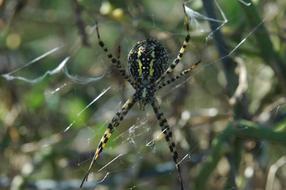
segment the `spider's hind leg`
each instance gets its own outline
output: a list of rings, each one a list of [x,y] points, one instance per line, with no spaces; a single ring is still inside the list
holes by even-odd
[[[185,16],[185,22],[187,33],[187,35],[186,35],[182,45],[177,56],[170,65],[162,76],[158,79],[157,83],[165,79],[166,75],[170,74],[180,62],[190,41],[191,36],[190,35],[190,27],[189,23],[188,16],[186,13],[185,6],[185,4],[183,4],[183,8]]]
[[[120,48],[116,51],[118,51],[117,57],[116,57],[111,53],[110,52],[101,38],[99,31],[98,24],[97,22],[96,24],[96,30],[98,41],[99,46],[102,48],[106,55],[108,57],[112,64],[119,72],[121,76],[125,79],[126,79],[135,89],[137,85],[135,81],[127,74],[125,70],[122,66],[121,62],[119,58],[120,58]]]
[[[183,183],[180,166],[178,162],[179,162],[178,152],[177,152],[175,143],[174,142],[172,132],[166,118],[165,117],[163,113],[163,112],[160,111],[160,108],[157,100],[154,97],[154,100],[151,104],[157,119],[159,122],[159,124],[167,142],[171,153],[172,153],[173,160],[176,166],[176,167],[178,174],[178,178],[181,188],[181,190],[184,190]]]

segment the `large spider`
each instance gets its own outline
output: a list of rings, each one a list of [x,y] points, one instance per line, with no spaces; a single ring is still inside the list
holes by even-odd
[[[99,143],[93,157],[87,172],[82,181],[80,187],[82,187],[85,181],[86,181],[94,163],[97,159],[106,145],[113,132],[119,125],[133,105],[138,102],[141,109],[143,109],[147,104],[151,105],[167,142],[173,158],[178,174],[178,179],[180,183],[181,190],[184,190],[180,167],[178,163],[178,153],[173,138],[172,132],[164,115],[160,108],[157,100],[155,96],[155,93],[162,88],[172,83],[182,77],[190,73],[200,62],[195,63],[188,69],[184,70],[179,74],[166,80],[166,76],[172,73],[177,64],[181,61],[186,48],[190,40],[190,35],[189,24],[187,20],[186,25],[187,34],[177,56],[170,65],[168,62],[168,55],[166,50],[157,40],[149,39],[137,42],[128,54],[128,69],[131,76],[127,74],[121,64],[119,57],[115,57],[110,53],[101,39],[97,23],[96,25],[96,29],[99,45],[104,51],[111,62],[118,70],[122,77],[128,81],[135,90],[133,96],[128,99],[122,107],[121,110],[116,113],[112,120],[108,125],[106,130]],[[187,17],[184,4],[183,6],[186,19]]]

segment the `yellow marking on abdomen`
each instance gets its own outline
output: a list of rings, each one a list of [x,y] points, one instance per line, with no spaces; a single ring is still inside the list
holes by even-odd
[[[140,47],[138,50],[138,54],[137,59],[139,68],[139,72],[138,70],[139,77],[142,77],[142,73],[144,71],[142,69],[143,65],[140,59],[141,56],[144,49],[142,48],[144,47]]]
[[[152,59],[150,64],[150,68],[149,73],[152,78],[154,74],[154,59]]]
[[[142,71],[143,73],[142,69],[143,65],[140,59],[138,59],[139,69],[139,77],[142,77]]]

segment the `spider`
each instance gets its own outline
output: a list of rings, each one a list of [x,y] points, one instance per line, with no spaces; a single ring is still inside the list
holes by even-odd
[[[139,103],[139,106],[142,110],[147,104],[151,105],[167,142],[175,164],[178,175],[178,180],[180,184],[181,190],[184,190],[180,166],[178,162],[179,160],[178,153],[173,138],[172,132],[166,118],[160,109],[158,101],[155,96],[156,92],[162,88],[185,76],[195,69],[200,62],[200,61],[194,64],[188,69],[184,70],[179,74],[173,77],[166,78],[180,62],[184,54],[186,48],[190,40],[190,28],[187,20],[186,25],[187,34],[177,56],[170,65],[168,62],[168,54],[165,48],[155,39],[148,39],[138,42],[133,46],[128,55],[128,68],[130,76],[125,70],[121,64],[119,57],[116,57],[110,53],[101,38],[98,27],[96,22],[96,31],[99,45],[103,50],[111,62],[119,72],[122,77],[127,80],[136,92],[125,102],[120,111],[117,112],[110,123],[108,124],[107,128],[98,145],[88,169],[81,183],[80,188],[82,188],[95,162],[103,150],[115,129],[117,128],[128,112],[133,107],[135,103]],[[186,21],[188,17],[185,10],[185,5],[183,3],[183,6]]]

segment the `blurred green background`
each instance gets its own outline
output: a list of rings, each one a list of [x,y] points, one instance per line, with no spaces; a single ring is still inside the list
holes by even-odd
[[[53,1],[47,0],[0,0],[0,165],[0,189],[78,189],[81,181],[88,167],[97,144],[113,115],[134,91],[119,75],[98,45],[94,27],[97,20],[102,38],[111,52],[117,55],[119,45],[121,49],[121,61],[127,69],[127,55],[132,46],[138,41],[147,38],[156,38],[167,48],[170,56],[170,62],[175,58],[186,34],[182,1],[162,0],[123,1],[87,0]],[[200,14],[188,15],[188,21],[191,25],[191,42],[181,64],[176,69],[176,74],[201,59],[199,67],[188,77],[161,91],[158,95],[163,110],[173,131],[179,150],[185,189],[210,189],[279,190],[286,189],[286,52],[286,2],[282,0],[273,1],[269,0],[220,0],[216,1],[196,0],[187,2],[186,6]],[[149,105],[144,112],[136,105],[117,129],[100,158],[96,163],[88,181],[85,185],[85,189],[156,189],[160,190],[179,189],[176,170],[166,143],[160,132],[159,125]],[[41,78],[48,71],[52,71],[67,58],[66,67],[58,73]],[[16,77],[22,77],[26,80],[7,80],[7,72]],[[99,95],[99,99],[87,109],[84,108]],[[223,15],[228,20],[218,31],[218,27],[224,20]],[[36,79],[33,84],[26,81]]]

